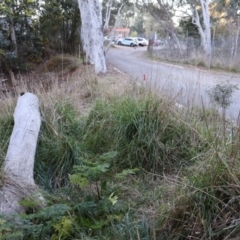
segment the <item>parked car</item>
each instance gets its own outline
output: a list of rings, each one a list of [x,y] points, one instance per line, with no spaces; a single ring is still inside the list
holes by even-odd
[[[147,46],[148,44],[148,40],[147,39],[138,37],[137,39],[138,41],[138,45],[141,46]]]
[[[127,37],[128,38],[118,39],[117,44],[120,45],[124,45],[134,47],[138,46],[138,42],[137,38]]]

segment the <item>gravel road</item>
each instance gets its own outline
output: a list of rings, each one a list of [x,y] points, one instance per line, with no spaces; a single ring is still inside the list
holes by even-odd
[[[218,83],[229,81],[231,83],[240,85],[240,74],[218,71],[207,70],[192,66],[172,64],[152,60],[147,57],[147,51],[146,47],[139,47],[135,48],[124,46],[119,46],[117,45],[107,51],[106,60],[118,69],[123,75],[130,75],[135,80],[164,94],[168,94],[174,97],[178,103],[185,105],[190,104],[202,104],[202,100],[206,106],[210,103],[208,97],[206,90],[213,88]],[[227,111],[227,116],[233,120],[237,120],[240,109],[240,90],[236,90],[233,95],[233,102]]]

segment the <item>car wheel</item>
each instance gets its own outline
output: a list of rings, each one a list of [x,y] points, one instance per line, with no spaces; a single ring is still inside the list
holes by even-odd
[[[130,46],[133,47],[134,45],[135,44],[131,43]]]
[[[118,42],[118,45],[122,45],[122,42]]]

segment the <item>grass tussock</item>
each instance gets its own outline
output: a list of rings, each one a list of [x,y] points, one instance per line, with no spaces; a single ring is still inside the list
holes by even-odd
[[[239,236],[239,208],[238,204],[239,202],[239,172],[233,172],[233,168],[239,168],[239,163],[231,163],[231,168],[224,159],[218,158],[218,156],[209,156],[209,159],[203,163],[204,166],[198,167],[188,171],[184,179],[179,182],[178,190],[181,195],[178,196],[173,203],[173,207],[169,212],[166,218],[164,218],[164,224],[159,228],[162,230],[168,230],[168,232],[170,239],[181,239],[181,237],[199,239],[202,237],[205,239],[227,239],[235,236]],[[175,231],[171,232],[173,228]]]
[[[148,95],[138,96],[135,98],[114,99],[110,102],[97,102],[95,106],[89,115],[86,124],[86,128],[84,136],[84,144],[93,152],[104,152],[114,150],[119,152],[119,156],[115,163],[118,167],[125,168],[132,168],[139,167],[152,172],[170,172],[175,169],[182,166],[191,165],[196,155],[204,149],[204,143],[198,135],[188,127],[175,111],[173,104],[169,101],[147,94]]]
[[[228,123],[223,124],[226,128],[223,133],[222,120],[215,110],[191,107],[180,109],[173,100],[159,95],[143,88],[119,75],[111,68],[108,74],[97,78],[92,73],[91,66],[77,70],[70,76],[65,76],[65,82],[50,78],[46,80],[52,81],[51,87],[44,90],[37,83],[34,87],[34,92],[39,98],[42,121],[35,161],[34,173],[35,181],[42,190],[47,203],[46,208],[40,209],[29,197],[20,202],[29,210],[23,215],[1,216],[0,235],[2,239],[124,239],[172,239],[228,239],[240,237],[239,204],[240,189],[239,178],[239,128]],[[6,96],[0,103],[0,161],[3,163],[14,122],[12,117],[17,98]],[[28,85],[23,83],[20,91],[29,91]]]

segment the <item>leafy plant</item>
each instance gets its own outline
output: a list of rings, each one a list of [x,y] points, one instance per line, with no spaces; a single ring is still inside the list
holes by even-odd
[[[222,128],[224,143],[226,140],[226,109],[231,105],[232,101],[233,94],[235,90],[238,90],[238,85],[236,84],[229,83],[229,81],[225,83],[220,83],[211,89],[210,88],[207,92],[209,96],[218,107],[222,108]]]
[[[74,167],[75,174],[69,175],[70,182],[73,184],[77,184],[80,188],[85,188],[91,184],[95,184],[98,198],[98,200],[101,200],[102,196],[102,190],[107,188],[106,187],[107,181],[107,176],[106,174],[109,170],[110,165],[110,161],[116,157],[117,156],[117,152],[110,152],[100,156],[98,161],[93,161],[82,158],[80,160],[80,164],[75,166]]]
[[[56,232],[51,238],[52,240],[65,239],[69,239],[71,237],[71,233],[73,229],[73,224],[75,219],[66,216],[62,218],[61,221],[53,225],[54,228]]]
[[[227,109],[230,105],[232,103],[232,99],[234,91],[239,89],[237,84],[228,83],[230,82],[228,81],[225,83],[220,83],[216,84],[216,86],[208,90],[207,92],[211,99],[220,107],[224,109]]]

